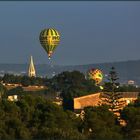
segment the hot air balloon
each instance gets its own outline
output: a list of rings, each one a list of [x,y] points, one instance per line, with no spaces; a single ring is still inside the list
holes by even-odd
[[[97,69],[91,69],[90,71],[89,69],[88,75],[89,79],[94,80],[95,80],[95,82],[97,85],[102,82],[103,78],[103,74],[101,70]]]
[[[48,55],[49,60],[50,59],[55,49],[59,43],[60,41],[60,36],[57,30],[56,30],[52,28],[47,28],[49,29],[45,29],[41,31],[39,39],[42,46],[44,48]]]

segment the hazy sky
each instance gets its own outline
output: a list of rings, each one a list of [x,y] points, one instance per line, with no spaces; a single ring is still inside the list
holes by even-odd
[[[84,64],[128,60],[140,59],[140,2],[134,2],[130,1],[126,2],[106,2],[108,1],[92,2],[60,2],[62,1],[54,2],[33,2],[35,1],[27,2],[23,1],[19,2],[10,2],[0,2],[0,63],[27,63],[31,54],[33,55],[35,63],[49,63],[48,58],[44,50],[41,46],[39,40],[39,34],[42,29],[52,27],[57,29],[61,34],[61,40],[60,44],[57,48],[52,58],[54,64],[67,65]]]

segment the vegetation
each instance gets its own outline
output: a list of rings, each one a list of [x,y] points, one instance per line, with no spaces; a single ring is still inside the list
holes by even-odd
[[[71,72],[64,72],[60,74],[59,74],[53,78],[52,78],[50,87],[60,93],[60,95],[63,99],[63,105],[65,109],[68,109],[73,110],[73,98],[90,94],[92,94],[100,90],[99,87],[97,87],[93,81],[85,79],[85,78],[84,74],[79,72],[80,71],[75,71]]]
[[[126,122],[127,124],[125,128],[124,126],[123,132],[126,139],[135,140],[139,140],[140,138],[140,98],[138,98],[134,104],[130,104],[130,105],[125,107],[121,112],[121,118],[123,118]]]
[[[85,113],[84,121],[83,122],[82,127],[83,133],[87,135],[89,139],[93,139],[98,140],[98,139],[103,140],[112,140],[114,139],[119,140],[123,138],[121,132],[121,128],[119,124],[118,126],[117,120],[113,113],[109,111],[109,108],[110,107],[102,105],[104,106],[92,107],[88,107],[84,109]]]
[[[138,87],[134,85],[121,85],[123,86],[119,86],[118,91],[121,92],[140,92],[140,87]]]
[[[120,86],[118,82],[117,83],[118,78],[117,73],[113,67],[109,73],[108,82],[105,83],[104,88],[105,95],[108,97],[108,100],[103,100],[110,106],[103,105],[96,107],[90,107],[84,108],[84,113],[85,113],[83,118],[77,117],[73,111],[73,98],[85,95],[94,93],[100,91],[99,87],[96,86],[94,81],[86,79],[84,75],[78,71],[68,72],[64,72],[57,75],[51,79],[35,77],[30,78],[26,76],[20,76],[6,75],[0,79],[5,83],[16,83],[24,85],[22,86],[35,85],[47,85],[48,89],[39,91],[24,91],[21,86],[8,90],[1,84],[0,85],[0,138],[4,140],[19,139],[24,140],[28,139],[32,140],[37,139],[43,139],[52,140],[59,139],[64,140],[68,139],[73,140],[83,140],[87,139],[100,140],[110,140],[114,139],[123,140],[121,139],[140,140],[140,97],[132,104],[130,104],[126,107],[120,112],[120,117],[126,121],[126,126],[121,126],[113,112],[110,112],[109,109],[115,109],[119,99],[121,96],[116,92],[121,91],[140,91],[139,88],[132,86]],[[59,96],[59,97],[63,98],[63,106],[59,106],[52,102],[52,100]],[[7,96],[18,94],[18,101],[14,102],[7,101]]]
[[[15,102],[10,102],[6,100],[2,100],[0,103],[1,108],[0,109],[0,139],[46,139],[44,138],[51,139],[59,138],[62,139],[68,139],[66,138],[73,139],[82,139],[85,137],[78,131],[77,127],[78,128],[77,124],[78,120],[75,115],[71,112],[65,111],[60,107],[50,102],[39,96],[34,97],[30,95],[23,95],[19,101]]]
[[[118,100],[122,98],[122,94],[118,92],[119,84],[117,81],[119,79],[116,72],[114,67],[112,67],[110,73],[109,71],[108,80],[110,82],[106,82],[104,86],[105,87],[102,96],[103,100],[102,98],[102,103],[105,104],[109,105],[110,108],[109,109],[114,112],[118,112],[124,105],[124,101],[122,101]]]
[[[22,86],[37,85],[38,86],[45,85],[45,83],[47,80],[47,78],[34,77],[22,76],[17,76],[9,74],[5,74],[1,79],[2,82],[3,80],[3,83],[8,84],[21,84]]]
[[[0,99],[7,97],[6,96],[7,89],[1,84],[0,85]]]
[[[9,102],[8,100],[2,99],[0,102],[0,139],[6,140],[15,139],[22,139],[20,140],[29,139],[52,139],[50,140],[59,139],[64,140],[68,139],[73,140],[81,140],[90,139],[97,140],[99,139],[104,140],[109,139],[107,140],[117,139],[115,140],[128,139],[132,140],[139,139],[140,113],[140,108],[139,104],[140,104],[139,100],[134,104],[132,104],[124,109],[121,113],[122,118],[126,120],[127,124],[125,127],[120,126],[116,118],[113,113],[108,110],[109,108],[108,106],[88,107],[84,109],[85,113],[84,119],[81,119],[72,112],[67,110],[63,110],[63,108],[47,100],[41,96],[26,95],[22,95],[19,101],[15,102]]]

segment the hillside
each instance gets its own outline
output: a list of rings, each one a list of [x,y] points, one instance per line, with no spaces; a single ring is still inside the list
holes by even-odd
[[[56,75],[57,74],[60,73],[64,71],[70,71],[77,70],[82,72],[85,74],[91,68],[98,68],[102,70],[104,74],[107,74],[112,66],[114,66],[115,67],[121,82],[125,83],[126,82],[129,80],[133,80],[136,81],[136,84],[140,84],[140,60],[134,60],[132,61],[116,62],[106,63],[94,64],[82,65],[66,66],[56,65],[52,67],[50,65],[44,64],[39,64],[34,67],[36,67],[37,75],[40,76],[44,76],[51,77],[54,71]],[[26,74],[28,69],[28,65],[26,64],[0,64],[0,74],[3,75],[4,73],[21,74]]]

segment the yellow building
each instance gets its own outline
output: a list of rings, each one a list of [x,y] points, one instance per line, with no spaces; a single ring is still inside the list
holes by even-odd
[[[100,93],[94,93],[96,94],[92,94],[80,97],[76,98],[74,98],[74,110],[81,110],[85,108],[85,107],[92,106],[98,106],[100,99]]]
[[[92,94],[76,98],[74,98],[74,108],[75,112],[77,110],[82,110],[86,107],[91,106],[97,106],[101,104],[102,102],[101,94],[103,93],[95,93],[93,94]],[[123,95],[120,97],[123,97],[118,100],[122,101],[126,102],[125,103],[123,107],[124,107],[130,103],[135,102],[133,101],[137,100],[139,92],[120,92],[118,93]]]

